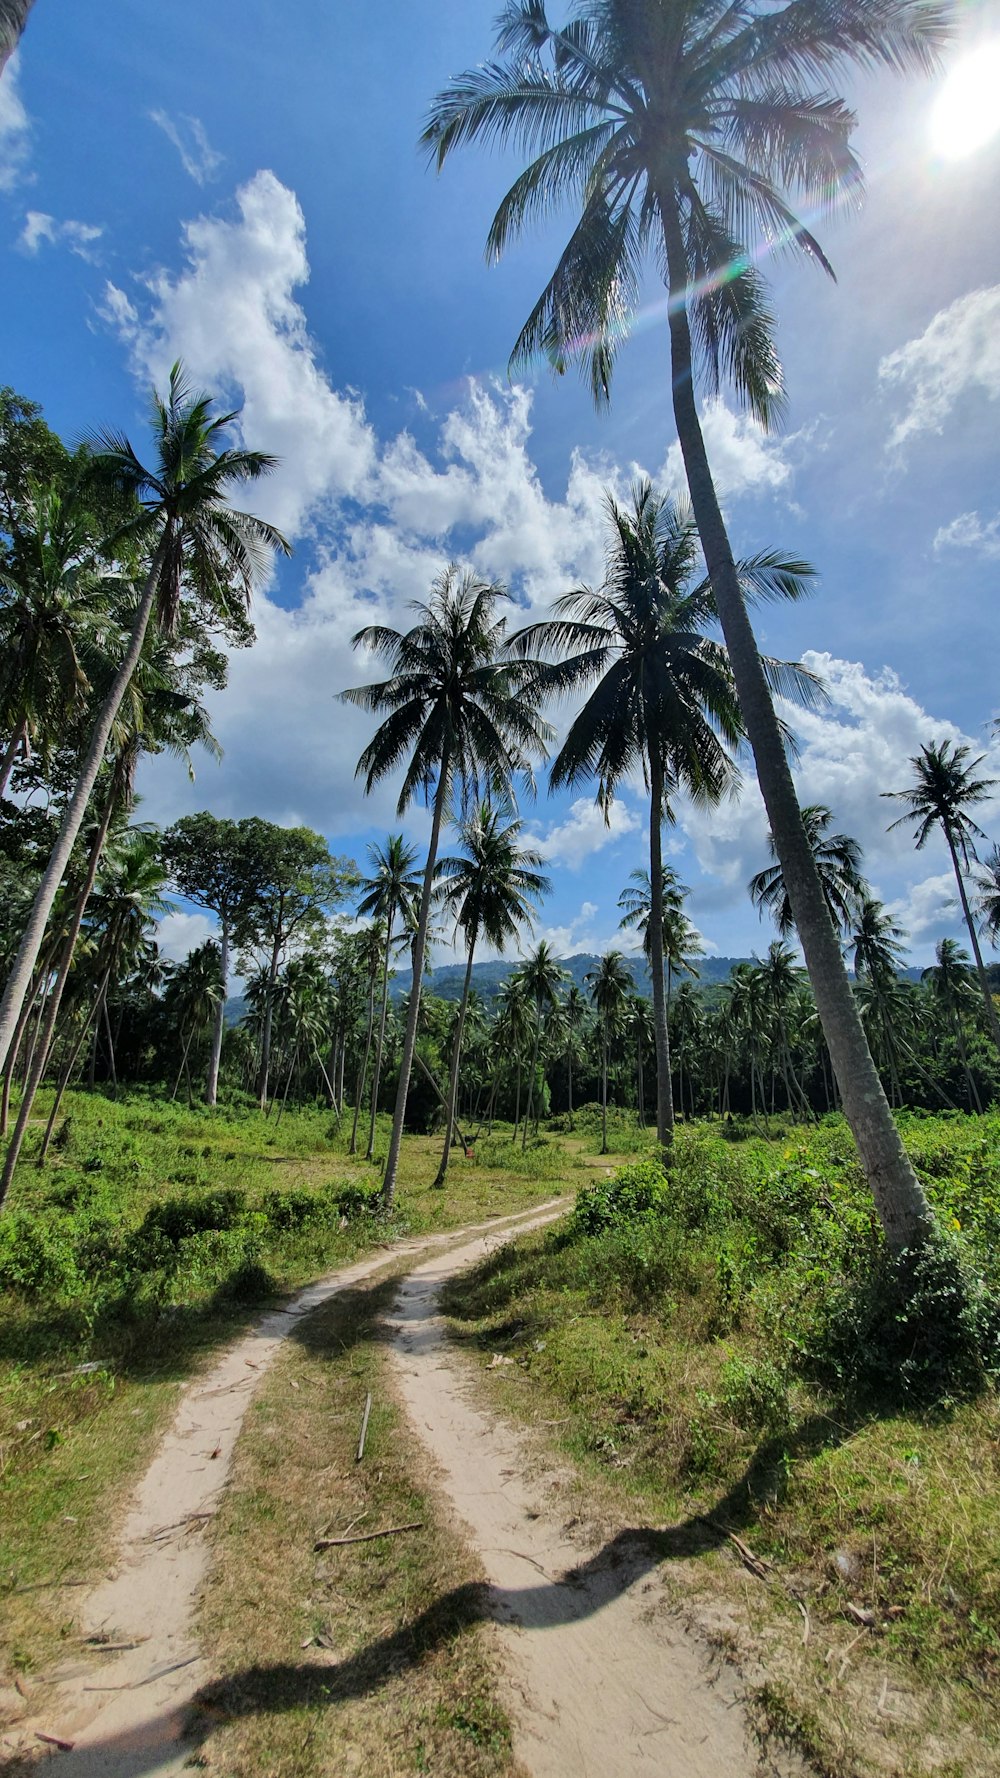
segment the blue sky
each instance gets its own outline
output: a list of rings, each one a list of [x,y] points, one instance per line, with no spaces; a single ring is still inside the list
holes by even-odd
[[[5,296],[1,379],[42,404],[50,424],[71,439],[100,424],[125,428],[142,450],[145,389],[180,355],[197,381],[243,407],[246,441],[283,458],[259,505],[293,537],[297,551],[257,610],[258,645],[232,661],[230,688],[212,705],[224,763],[199,762],[195,785],[170,761],[145,770],[143,814],[164,822],[194,808],[307,822],[357,858],[396,824],[392,785],[365,804],[352,773],[368,724],[333,700],[336,690],[367,677],[348,637],[375,613],[396,624],[452,554],[506,580],[531,612],[601,570],[603,488],[624,492],[637,466],[676,492],[681,483],[669,401],[663,304],[656,287],[620,361],[611,412],[598,415],[574,377],[507,384],[506,355],[562,240],[557,223],[488,268],[482,250],[489,219],[514,167],[471,153],[435,178],[415,148],[434,91],[490,51],[495,0],[385,0],[377,7],[332,7],[319,1],[108,1],[99,13],[68,0],[37,0],[17,61],[0,82],[0,236]],[[802,800],[825,802],[864,846],[868,874],[926,963],[938,938],[960,930],[946,853],[935,841],[917,855],[878,793],[907,783],[909,758],[926,739],[966,739],[999,775],[996,588],[1000,561],[997,406],[1000,395],[1000,136],[961,158],[941,153],[930,128],[936,97],[962,55],[989,56],[1000,37],[1000,7],[963,6],[944,73],[933,81],[867,80],[852,90],[869,190],[864,210],[821,226],[839,283],[801,265],[774,265],[774,296],[790,398],[784,430],[765,439],[728,398],[704,409],[706,433],[738,553],[776,545],[811,559],[821,574],[817,595],[796,610],[767,610],[760,627],[765,646],[822,670],[832,698],[824,716],[797,719]],[[565,952],[617,943],[617,893],[644,856],[644,814],[640,786],[624,792],[607,830],[587,794],[540,798],[524,811],[555,881],[538,928]],[[713,952],[745,955],[770,940],[744,894],[747,877],[765,861],[766,824],[750,773],[740,800],[706,816],[679,805],[669,850],[692,893],[688,910]],[[172,914],[163,935],[176,953],[205,935],[201,915]],[[1000,840],[1000,803],[991,804],[982,824]],[[428,829],[420,810],[406,824],[416,840]]]

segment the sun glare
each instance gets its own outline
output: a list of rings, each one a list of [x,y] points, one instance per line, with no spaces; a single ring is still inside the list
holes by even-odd
[[[955,159],[965,157],[987,143],[1000,128],[1000,40],[995,40],[967,55],[954,66],[935,104],[931,118],[931,136],[934,149],[944,158]]]

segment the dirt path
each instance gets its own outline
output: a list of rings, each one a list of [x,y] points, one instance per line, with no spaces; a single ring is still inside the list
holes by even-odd
[[[534,1778],[749,1778],[752,1774],[801,1772],[799,1764],[762,1760],[749,1735],[732,1673],[712,1671],[707,1650],[672,1617],[652,1546],[638,1532],[622,1533],[602,1549],[586,1548],[562,1527],[558,1476],[534,1475],[526,1436],[474,1404],[465,1363],[450,1349],[436,1303],[440,1285],[480,1257],[490,1242],[481,1239],[417,1267],[403,1282],[393,1314],[393,1349],[401,1395],[415,1429],[438,1468],[441,1483],[480,1557],[490,1581],[490,1608],[499,1625],[515,1693],[509,1704],[515,1727],[515,1751]]]
[[[85,1634],[106,1637],[116,1653],[64,1664],[49,1676],[53,1682],[42,1708],[0,1741],[0,1756],[64,1743],[58,1770],[68,1778],[131,1778],[180,1773],[192,1749],[181,1738],[192,1698],[211,1676],[201,1658],[193,1627],[198,1600],[206,1575],[209,1551],[204,1535],[228,1478],[235,1446],[252,1393],[293,1325],[339,1291],[372,1277],[403,1257],[452,1246],[475,1235],[484,1241],[562,1214],[567,1201],[558,1199],[537,1208],[461,1230],[400,1243],[345,1268],[309,1287],[286,1306],[269,1314],[182,1393],[174,1419],[136,1493],[123,1530],[116,1572],[89,1594],[78,1614]]]

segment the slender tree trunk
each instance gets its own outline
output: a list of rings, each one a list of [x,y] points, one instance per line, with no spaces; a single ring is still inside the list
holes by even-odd
[[[44,1134],[36,1165],[40,1169],[44,1166],[61,1102],[84,1043],[92,1020],[96,1019],[98,1009],[96,1001],[90,1014],[83,1022],[75,1042],[71,1045],[69,1055],[59,1079],[51,1110]]]
[[[275,989],[282,938],[281,922],[280,917],[275,935],[269,967],[266,999],[261,1041],[261,1054],[258,1089],[260,1108],[266,1111],[268,1098],[271,1043]]]
[[[526,1148],[527,1134],[532,1111],[534,1105],[538,1055],[540,1046],[542,1015],[541,1001],[536,1000],[536,1017],[526,1110],[522,1138],[522,1153]]]
[[[945,832],[958,888],[964,917],[969,932],[979,983],[985,1006],[988,1026],[996,1048],[1000,1052],[1000,1024],[995,1003],[991,993],[976,929],[969,904],[964,879],[960,867],[955,843],[950,829],[946,825]]]
[[[568,1095],[568,1113],[569,1129],[573,1130],[573,1090],[572,1067],[572,1041],[567,1051]]]
[[[452,1060],[443,1152],[434,1186],[443,1187],[448,1168],[456,1116],[462,1044],[471,980],[474,952],[477,934],[474,928],[469,937],[469,951],[456,1029]]]
[[[93,787],[103,761],[112,725],[140,658],[157,591],[158,580],[167,545],[168,535],[166,531],[154,555],[133,624],[128,646],[95,725],[72,797],[67,805],[54,846],[36,894],[31,912],[0,1003],[0,1068],[5,1064],[21,1008],[27,993],[53,903],[86,812]]]
[[[838,940],[829,914],[802,819],[780,731],[746,607],[708,461],[694,395],[690,333],[687,312],[687,267],[679,210],[672,187],[659,195],[667,261],[674,415],[692,503],[775,847],[847,1116],[889,1245],[894,1251],[924,1243],[933,1225],[929,1205],[904,1149],[867,1044]]]
[[[4,796],[13,766],[16,760],[18,751],[26,736],[27,724],[23,719],[16,727],[0,762],[0,797]],[[0,36],[2,36],[2,26],[0,26]]]
[[[521,1080],[522,1074],[520,1054],[518,1055],[516,1067],[516,1084],[515,1115],[512,1142],[516,1144],[518,1130],[520,1119]]]
[[[607,1138],[607,1099],[608,1077],[608,1039],[607,1026],[605,1021],[602,1042],[602,1155],[608,1153]]]
[[[187,1070],[188,1056],[194,1033],[193,1024],[184,1043],[182,1057],[175,1081],[175,1085],[171,1095],[171,1102],[176,1100],[181,1080]]]
[[[366,1040],[357,1080],[354,1111],[349,1151],[352,1156],[356,1154],[357,1144],[357,1133],[361,1103],[364,1093],[373,1039],[375,978],[373,973],[369,979]]]
[[[217,1104],[219,1074],[225,1023],[230,947],[230,932],[228,917],[223,914],[221,922],[220,956],[221,998],[215,1013],[206,1082],[206,1105],[213,1107]]]
[[[386,1208],[391,1206],[394,1198],[410,1077],[415,1049],[434,874],[448,785],[449,758],[446,750],[441,762],[437,790],[435,795],[432,827],[418,917],[418,924],[412,952],[413,974],[390,1142],[382,1188],[382,1201]]]
[[[116,1065],[115,1048],[112,1032],[107,993],[105,993],[103,1008],[106,1037],[107,1038],[112,1097],[116,1097],[118,1086]]]
[[[662,834],[664,790],[662,761],[655,754],[655,748],[649,747],[649,758],[651,791],[650,800],[650,898],[649,939],[657,1092],[657,1138],[665,1165],[669,1164],[674,1140],[674,1111],[672,1093],[670,1047],[664,976]]]
[[[376,1056],[372,1092],[368,1143],[365,1158],[370,1161],[374,1159],[374,1150],[378,1097],[380,1088],[387,1017],[389,967],[392,938],[392,911],[391,908],[387,924],[386,945],[383,968],[383,978],[379,1028],[376,1049]]]

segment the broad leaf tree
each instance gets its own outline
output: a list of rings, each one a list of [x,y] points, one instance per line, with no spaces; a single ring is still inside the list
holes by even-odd
[[[514,365],[547,356],[560,371],[573,357],[582,363],[598,402],[609,398],[615,353],[638,303],[645,264],[651,260],[667,284],[672,407],[692,502],[762,792],[845,1108],[891,1247],[923,1242],[931,1225],[929,1207],[903,1147],[873,1063],[802,822],[781,731],[745,603],[704,440],[696,397],[699,373],[711,391],[725,377],[764,427],[775,425],[781,411],[782,379],[760,259],[778,247],[802,254],[829,273],[829,261],[800,215],[858,195],[862,175],[851,145],[855,116],[826,82],[843,67],[929,70],[947,34],[948,9],[932,0],[712,0],[574,0],[564,29],[551,26],[543,0],[509,0],[498,20],[497,58],[455,79],[436,99],[422,139],[440,167],[456,147],[474,143],[523,150],[529,161],[500,204],[489,233],[488,251],[498,257],[519,231],[569,203],[579,215],[558,264],[515,344]]]

